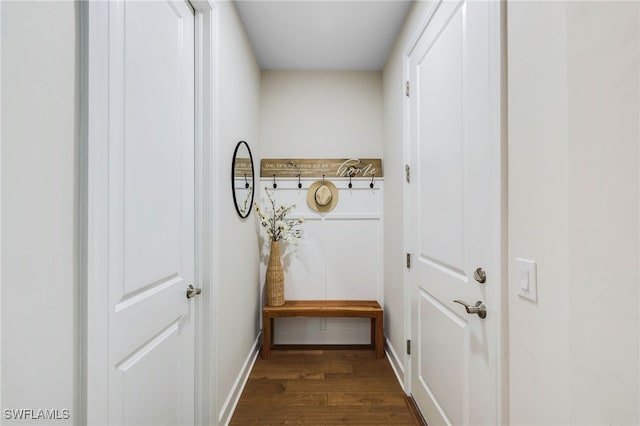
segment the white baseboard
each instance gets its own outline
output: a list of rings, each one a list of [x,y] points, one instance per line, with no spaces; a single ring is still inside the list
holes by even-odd
[[[244,363],[235,381],[233,386],[226,399],[218,415],[218,424],[223,425],[228,425],[234,412],[249,377],[251,371],[256,361],[259,351],[261,339],[261,334],[259,333],[256,338],[249,353],[246,358]]]
[[[369,344],[371,340],[371,323],[369,318],[276,318],[274,330],[274,344],[300,344],[333,345],[350,344],[354,345],[359,344]]]
[[[274,344],[279,345],[369,345],[371,339],[369,330],[364,332],[357,330],[333,330],[329,331],[315,330],[284,330],[276,335]]]
[[[407,389],[405,389],[405,376],[404,363],[400,360],[391,343],[389,339],[385,336],[385,346],[387,357],[398,380],[402,389],[407,393]]]

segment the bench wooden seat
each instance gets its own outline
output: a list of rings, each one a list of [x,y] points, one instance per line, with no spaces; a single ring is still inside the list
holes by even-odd
[[[263,325],[262,358],[268,360],[273,344],[274,318],[287,317],[371,317],[371,344],[375,349],[377,358],[382,359],[384,355],[383,310],[377,301],[355,300],[308,300],[303,301],[286,301],[282,306],[264,306],[263,311]]]

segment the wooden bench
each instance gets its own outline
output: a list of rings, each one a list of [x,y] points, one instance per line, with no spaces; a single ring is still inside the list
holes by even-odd
[[[273,346],[274,318],[289,317],[371,317],[371,345],[375,348],[377,359],[384,358],[383,312],[382,308],[377,301],[345,300],[315,300],[311,301],[287,301],[281,306],[264,306],[263,311],[263,327],[262,358],[268,360]]]

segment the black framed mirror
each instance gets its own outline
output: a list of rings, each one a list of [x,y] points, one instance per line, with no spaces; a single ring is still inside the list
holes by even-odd
[[[253,204],[254,194],[254,170],[252,154],[248,144],[244,141],[239,141],[235,148],[232,161],[232,191],[235,208],[241,218],[247,218],[250,213]]]

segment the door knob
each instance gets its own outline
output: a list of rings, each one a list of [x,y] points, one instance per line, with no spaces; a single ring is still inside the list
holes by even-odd
[[[484,269],[480,267],[474,271],[474,279],[478,282],[482,284],[486,282],[486,273]]]
[[[189,299],[201,294],[201,288],[194,288],[193,285],[190,285],[187,287],[186,294],[187,299]]]
[[[481,318],[486,318],[487,313],[486,311],[486,307],[482,301],[477,301],[474,307],[464,302],[458,300],[454,300],[455,303],[458,303],[464,306],[467,313],[470,314],[476,314]]]

